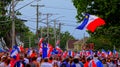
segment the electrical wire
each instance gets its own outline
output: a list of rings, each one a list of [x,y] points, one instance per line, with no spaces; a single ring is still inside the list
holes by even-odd
[[[56,7],[51,7],[45,6],[45,8],[47,8],[58,9],[70,10],[77,10],[75,9],[64,8]]]
[[[36,0],[34,0],[29,3],[25,5],[24,5],[21,7],[15,10],[17,11],[29,5],[35,1]]]

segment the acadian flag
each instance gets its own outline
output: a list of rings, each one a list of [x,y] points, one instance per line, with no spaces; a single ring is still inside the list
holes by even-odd
[[[11,57],[13,58],[17,58],[18,52],[17,50],[12,50],[10,54]]]
[[[113,55],[114,54],[110,51],[108,51],[108,54],[111,58]]]
[[[13,49],[18,50],[18,52],[20,52],[24,50],[25,49],[21,46],[19,46],[15,45],[14,47],[13,45]]]
[[[74,57],[74,52],[70,50],[68,52],[68,56]]]
[[[44,40],[44,38],[40,38],[38,45],[40,48],[40,46]]]
[[[114,56],[118,58],[119,54],[114,48],[113,52]]]
[[[81,24],[81,25],[76,28],[77,29],[84,30],[82,29],[87,28],[89,31],[94,32],[96,28],[100,26],[105,24],[105,21],[102,19],[94,15],[92,15],[86,14],[84,19]]]
[[[42,55],[42,58],[49,57],[50,57],[53,49],[52,45],[45,42],[42,42],[39,49],[39,53],[43,54]]]
[[[61,48],[58,46],[56,46],[56,49],[58,52],[59,53],[63,52]]]
[[[33,50],[29,49],[28,48],[27,55],[31,57],[33,52]]]
[[[104,57],[108,57],[108,56],[107,52],[103,49],[102,48],[101,56]]]
[[[47,56],[48,44],[44,42],[42,44],[42,58],[48,57]]]

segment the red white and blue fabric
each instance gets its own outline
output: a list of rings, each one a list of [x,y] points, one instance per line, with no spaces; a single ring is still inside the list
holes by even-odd
[[[84,50],[80,51],[82,52],[82,56],[86,56],[86,51]]]
[[[117,52],[114,48],[113,53],[114,54],[118,53]]]
[[[22,46],[18,46],[17,45],[13,46],[13,48],[14,49],[18,50],[18,52],[21,52],[24,48]]]
[[[90,51],[86,51],[86,56],[90,56],[91,55]]]
[[[74,57],[74,52],[70,50],[68,52],[68,56]]]
[[[38,45],[39,47],[41,45],[44,39],[45,38],[40,38]]]
[[[67,57],[68,52],[66,51],[64,51],[62,57],[65,58]]]
[[[60,41],[61,40],[57,40],[55,49],[56,49],[57,52],[58,50],[58,54],[56,55],[61,56],[62,54],[62,49],[59,47]]]
[[[15,67],[15,65],[18,60],[14,59],[12,59],[11,58],[9,67]]]
[[[99,51],[97,51],[97,55],[100,57],[101,56],[101,52]]]
[[[23,61],[17,61],[14,67],[24,67],[23,63],[21,62]]]
[[[115,57],[117,57],[120,55],[118,53],[114,48],[113,53]]]
[[[56,51],[57,49],[60,54],[62,51],[62,49],[58,46],[56,46]]]
[[[51,44],[48,44],[47,56],[48,57],[50,57],[52,52],[53,48]]]
[[[43,54],[43,58],[48,57],[52,56],[51,55],[51,53],[53,49],[52,45],[48,44],[49,43],[42,42],[39,49],[39,53]]]
[[[104,57],[108,57],[108,56],[107,52],[103,49],[102,48],[101,56]]]
[[[20,67],[24,67],[24,66],[21,62]]]
[[[27,55],[31,57],[31,56],[33,52],[33,50],[29,49],[28,50]]]
[[[111,58],[113,55],[114,54],[110,51],[108,51],[108,54]]]
[[[76,29],[84,30],[82,29],[87,28],[87,30],[92,31],[90,32],[94,32],[96,28],[100,26],[105,24],[105,21],[102,19],[94,15],[86,14],[84,19],[80,25],[80,27],[79,25]]]
[[[18,55],[18,51],[16,50],[12,50],[10,54],[11,57],[16,59]]]
[[[20,52],[24,50],[23,46],[18,46],[18,47],[20,51]]]

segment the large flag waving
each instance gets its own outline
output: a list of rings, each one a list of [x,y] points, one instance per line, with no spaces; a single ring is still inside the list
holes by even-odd
[[[85,17],[80,26],[79,26],[75,29],[80,29],[81,30],[85,28],[87,28],[89,31],[94,32],[96,28],[100,26],[105,24],[105,21],[102,19],[94,15],[92,15],[86,14]]]
[[[49,57],[50,57],[53,49],[52,45],[45,42],[42,42],[39,49],[39,53],[42,54],[42,58]]]
[[[42,44],[42,58],[43,58],[47,57],[47,53],[48,47],[47,48],[48,44],[44,42]]]

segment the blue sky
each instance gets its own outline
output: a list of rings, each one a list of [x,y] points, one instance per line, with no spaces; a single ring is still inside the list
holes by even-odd
[[[73,35],[76,39],[80,39],[83,38],[84,32],[85,34],[85,36],[89,36],[89,34],[84,30],[80,30],[74,29],[80,24],[75,23],[78,21],[75,19],[75,17],[77,13],[75,7],[74,8],[73,4],[71,0],[42,0],[38,2],[39,5],[45,5],[45,7],[40,7],[39,10],[40,13],[44,14],[48,13],[53,14],[49,19],[49,21],[54,19],[57,18],[59,18],[56,20],[60,20],[56,22],[58,23],[62,23],[65,25],[62,25],[61,32],[69,31],[71,35]],[[36,16],[36,8],[34,7],[29,6],[31,5],[35,5],[38,3],[36,1],[31,4],[21,9],[20,12],[24,15],[20,16],[20,18],[28,20],[25,24],[31,29],[31,31],[35,33],[36,25],[36,21],[35,23],[36,19],[35,20]],[[30,2],[34,0],[25,0],[19,3],[18,4],[16,8],[17,9],[21,7],[26,4],[30,3]],[[41,27],[43,27],[47,26],[45,24],[39,23],[39,27],[43,26]],[[47,17],[45,15],[42,15],[38,17],[42,19],[45,18]],[[50,24],[50,26],[53,26],[54,25],[52,21]],[[65,26],[67,25],[75,25],[73,26]],[[46,20],[45,20],[42,22],[46,22]]]

